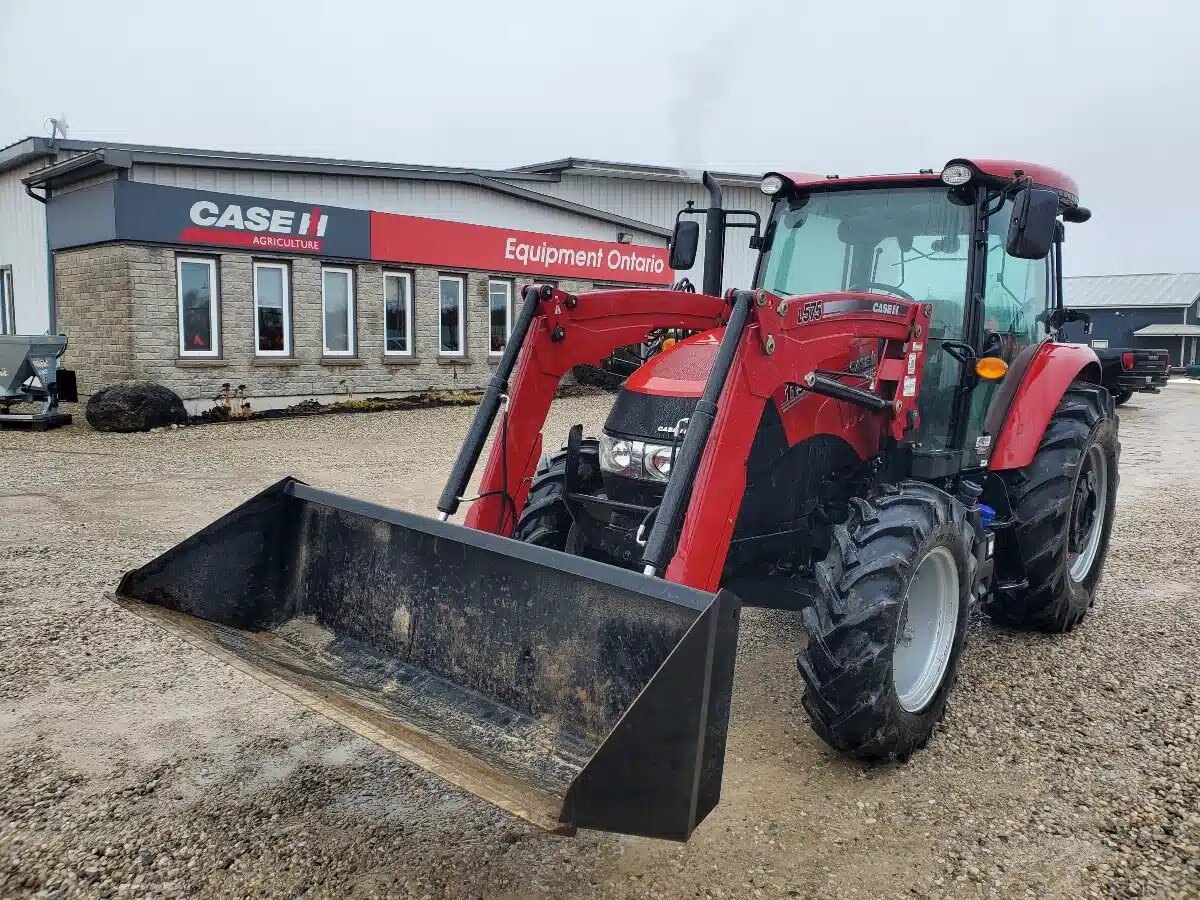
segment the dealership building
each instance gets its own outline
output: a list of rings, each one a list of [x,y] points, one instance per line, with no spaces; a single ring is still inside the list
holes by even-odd
[[[387,396],[432,389],[480,389],[505,346],[522,287],[551,282],[570,292],[617,286],[666,286],[686,275],[699,283],[700,259],[692,272],[673,272],[668,265],[667,241],[677,213],[690,200],[703,209],[707,196],[693,172],[574,158],[498,171],[374,163],[30,137],[0,150],[0,331],[11,333],[65,332],[71,345],[63,364],[77,370],[81,396],[122,379],[149,379],[176,390],[194,412],[207,407],[224,384],[243,385],[254,408],[285,405],[310,397]],[[719,174],[727,207],[768,212],[755,175]],[[739,240],[726,251],[726,284],[750,285],[756,255]]]

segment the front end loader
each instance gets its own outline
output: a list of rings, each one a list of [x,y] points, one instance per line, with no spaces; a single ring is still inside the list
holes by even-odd
[[[710,206],[681,212],[672,243],[672,268],[691,269],[700,238],[692,213],[706,216],[704,290],[607,290],[577,296],[545,286],[530,289],[431,519],[329,493],[288,478],[121,580],[117,601],[412,762],[543,828],[567,834],[581,827],[684,841],[719,800],[740,607],[744,603],[795,610],[809,637],[797,656],[806,712],[816,732],[835,749],[869,760],[905,759],[928,740],[944,711],[975,604],[1007,624],[1056,632],[1074,628],[1092,603],[1106,556],[1117,488],[1117,423],[1092,351],[1056,339],[1072,315],[1061,303],[1062,223],[1088,219],[1071,179],[1046,167],[1014,162],[953,160],[938,173],[839,180],[771,173],[762,181],[774,207],[764,232],[754,216],[752,245],[762,248],[753,290],[720,291],[726,230],[747,226],[746,216],[723,208],[720,186],[706,174]],[[650,342],[667,330],[691,335],[653,357],[626,381],[598,438],[572,428],[566,448],[544,454],[541,429],[561,378],[577,365],[597,365],[619,347]],[[465,497],[472,474],[491,434],[495,434],[476,497]],[[449,521],[470,500],[462,525]]]

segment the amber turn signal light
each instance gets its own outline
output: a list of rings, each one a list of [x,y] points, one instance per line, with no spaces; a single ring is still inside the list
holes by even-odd
[[[976,374],[981,378],[988,381],[993,381],[1001,379],[1007,373],[1008,365],[1002,358],[989,356],[978,359],[975,365]]]
[[[674,338],[666,338],[661,345],[661,350],[665,351],[669,349],[674,346],[678,341]]]

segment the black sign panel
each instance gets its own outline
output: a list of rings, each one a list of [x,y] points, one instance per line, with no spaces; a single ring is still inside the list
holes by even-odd
[[[116,229],[118,239],[207,245],[242,249],[366,259],[370,257],[370,214],[366,211],[162,186],[136,182],[120,182],[116,194]]]
[[[370,213],[366,211],[252,197],[118,180],[51,198],[48,210],[51,248],[56,249],[115,240],[123,240],[233,248],[254,252],[275,252],[357,259],[370,259]]]

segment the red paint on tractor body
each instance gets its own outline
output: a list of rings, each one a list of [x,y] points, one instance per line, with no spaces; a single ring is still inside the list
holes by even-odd
[[[724,328],[716,328],[684,339],[665,351],[653,357],[629,375],[624,384],[625,390],[658,396],[681,397],[698,397],[702,395],[705,383],[715,361],[724,332]]]
[[[1080,379],[1099,382],[1099,359],[1091,348],[1083,345],[1047,341],[1038,346],[1012,401],[996,440],[988,468],[994,471],[1021,468],[1031,463],[1049,423],[1071,382]]]
[[[1013,160],[973,159],[968,161],[986,176],[1005,180],[1012,179],[1018,171],[1030,177],[1035,185],[1053,189],[1066,196],[1072,205],[1078,201],[1078,186],[1072,178],[1059,170],[1035,163]],[[836,188],[850,184],[864,188],[895,182],[927,182],[940,183],[940,172],[905,174],[894,174],[835,178],[803,172],[786,172],[782,174],[800,188],[807,189]]]
[[[767,401],[779,403],[790,444],[818,434],[832,434],[846,441],[864,459],[878,452],[886,435],[898,439],[918,425],[917,406],[925,343],[912,338],[927,333],[932,306],[859,293],[840,293],[787,299],[762,291],[763,303],[755,307],[740,343],[701,462],[676,553],[664,576],[670,581],[716,591],[745,489],[746,462]],[[705,332],[682,343],[704,355],[715,345],[728,308],[725,300],[701,294],[653,290],[625,290],[588,293],[573,297],[557,290],[542,305],[516,363],[509,392],[513,402],[484,468],[479,498],[467,513],[465,525],[507,536],[513,532],[514,510],[523,508],[541,449],[541,430],[560,379],[577,364],[596,365],[616,348],[643,341],[652,328],[677,328]],[[806,391],[804,378],[818,369],[891,401],[895,415],[886,416]],[[658,363],[658,374],[643,374],[643,389],[655,378],[672,382],[676,390],[694,390],[701,369],[690,363],[671,376],[671,348]],[[851,373],[854,352],[882,344],[883,349],[872,372]]]

